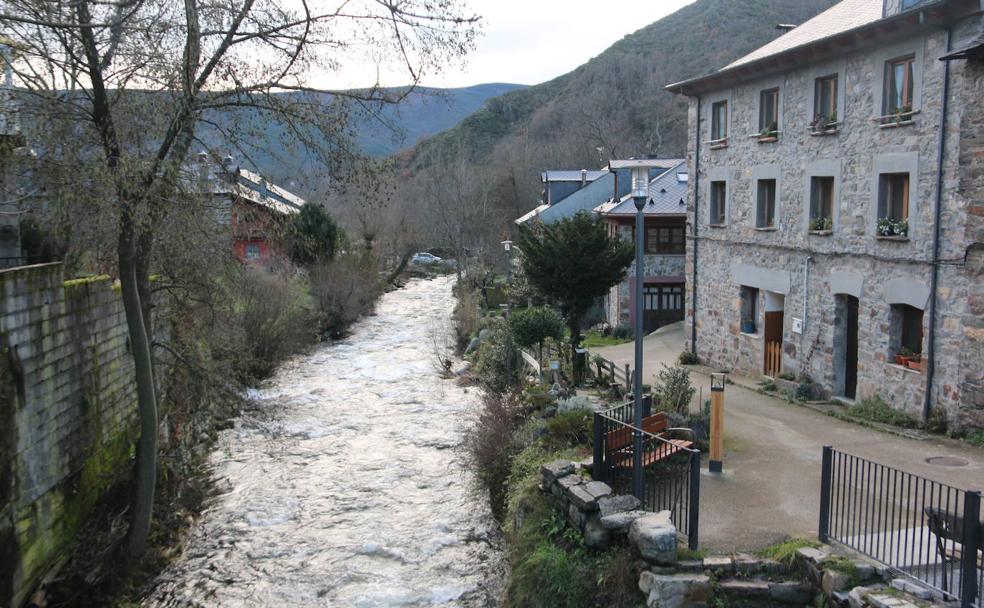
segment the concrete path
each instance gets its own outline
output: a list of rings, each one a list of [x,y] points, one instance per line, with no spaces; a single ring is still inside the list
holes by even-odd
[[[921,440],[902,437],[842,421],[805,407],[763,395],[742,386],[729,384],[725,391],[725,472],[721,475],[707,474],[705,461],[702,474],[700,532],[701,547],[714,551],[753,550],[790,537],[817,537],[821,449],[824,445],[960,488],[984,490],[984,450],[955,441],[935,437]],[[683,324],[676,324],[644,340],[644,379],[648,382],[654,378],[660,362],[672,363],[684,346]],[[591,350],[619,363],[632,361],[632,344]],[[928,464],[925,459],[936,456],[952,456],[968,462],[967,466],[949,467]],[[693,373],[694,386],[702,387],[705,399],[709,391],[709,377],[700,373]]]

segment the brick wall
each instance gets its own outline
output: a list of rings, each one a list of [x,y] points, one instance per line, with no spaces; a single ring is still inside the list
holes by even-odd
[[[136,399],[122,303],[109,277],[65,282],[61,264],[48,264],[0,271],[0,606],[17,605],[69,544],[102,492],[129,471],[131,450],[136,438]]]

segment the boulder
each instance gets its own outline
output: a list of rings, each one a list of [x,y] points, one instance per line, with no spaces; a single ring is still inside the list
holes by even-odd
[[[620,533],[625,533],[634,520],[649,514],[645,511],[637,510],[631,510],[600,517],[600,521],[603,527],[613,532]]]
[[[851,579],[849,575],[844,573],[828,569],[823,571],[821,583],[821,588],[825,595],[830,596],[836,591],[843,591],[848,587]]]
[[[647,608],[685,608],[705,603],[710,600],[712,593],[710,577],[700,574],[675,574],[661,575],[646,571],[640,575],[639,587],[642,592],[647,595]]]
[[[567,460],[559,460],[541,465],[540,472],[544,482],[544,485],[548,486],[558,479],[567,475],[574,473],[574,463]]]
[[[554,495],[560,497],[565,497],[569,489],[583,483],[583,478],[575,474],[570,474],[559,478],[551,485],[551,490]]]
[[[607,484],[597,481],[590,481],[588,483],[569,488],[567,492],[568,498],[581,509],[585,511],[595,511],[598,507],[598,500],[611,495],[612,490]]]
[[[601,517],[623,512],[638,510],[641,505],[641,501],[633,495],[617,495],[600,498],[598,504]]]
[[[609,546],[611,538],[611,532],[603,526],[597,514],[588,518],[584,530],[584,537],[586,545],[590,548],[597,549],[603,549]]]
[[[676,529],[671,520],[671,515],[669,511],[662,511],[656,514],[649,514],[635,519],[629,526],[629,540],[635,545],[642,557],[659,565],[673,565],[677,560],[677,542]]]

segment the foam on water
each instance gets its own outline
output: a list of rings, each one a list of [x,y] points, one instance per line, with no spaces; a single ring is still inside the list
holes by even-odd
[[[383,297],[375,314],[358,323],[348,339],[320,349],[286,365],[271,382],[247,395],[272,415],[267,419],[244,418],[222,435],[211,459],[222,493],[194,528],[183,556],[161,576],[144,604],[151,606],[365,606],[431,606],[494,607],[502,581],[503,567],[494,524],[483,498],[470,490],[472,479],[458,453],[463,428],[477,404],[477,395],[439,377],[433,369],[433,332],[449,330],[447,322],[453,303],[450,278],[416,281]]]

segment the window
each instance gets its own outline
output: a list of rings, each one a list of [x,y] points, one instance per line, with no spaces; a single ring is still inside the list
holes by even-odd
[[[728,133],[728,108],[727,101],[723,100],[712,104],[711,131],[711,140],[716,142],[726,140]]]
[[[683,310],[683,288],[678,286],[666,286],[646,285],[644,288],[644,304],[645,310]]]
[[[832,229],[832,224],[834,197],[834,176],[816,176],[811,178],[810,224],[808,228],[812,231],[826,231]]]
[[[883,237],[908,237],[909,201],[909,173],[886,173],[879,176],[879,186],[877,234]]]
[[[646,230],[646,237],[645,252],[648,254],[685,254],[684,226],[659,226],[657,227],[648,227]]]
[[[245,250],[245,258],[248,260],[255,260],[260,257],[261,249],[259,243],[247,243]]]
[[[893,60],[886,62],[885,91],[882,111],[885,116],[911,112],[913,108],[913,56]]]
[[[760,179],[757,183],[757,202],[756,227],[761,228],[771,228],[775,227],[776,200],[776,179]]]
[[[778,130],[778,118],[779,88],[770,89],[762,91],[760,95],[759,130],[761,136],[775,136]]]
[[[892,305],[891,334],[892,355],[902,353],[916,355],[921,353],[923,337],[923,311],[910,305],[899,304]]]
[[[740,294],[741,302],[741,326],[740,331],[744,333],[756,333],[757,317],[757,306],[759,289],[746,286],[741,286]]]
[[[837,103],[838,93],[838,77],[836,74],[816,79],[815,90],[815,108],[814,129],[822,130],[833,127],[839,120]]]
[[[726,214],[726,197],[727,189],[726,182],[722,181],[712,181],[710,185],[710,217],[709,221],[710,225],[720,226],[725,224]]]

